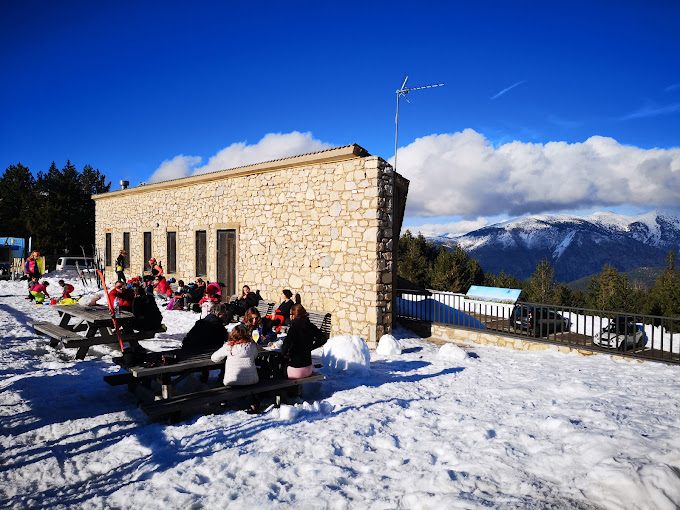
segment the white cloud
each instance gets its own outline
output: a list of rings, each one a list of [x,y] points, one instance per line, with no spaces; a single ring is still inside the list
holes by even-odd
[[[502,96],[508,92],[516,87],[525,83],[526,83],[526,80],[522,80],[524,81],[519,81],[504,89],[500,91],[491,97],[490,96],[490,100],[494,100]]]
[[[196,169],[195,174],[204,173],[266,161],[318,151],[330,148],[330,144],[314,139],[310,132],[302,133],[294,131],[289,133],[271,133],[264,136],[260,141],[253,145],[248,145],[244,142],[234,143],[221,150],[209,159],[206,165]]]
[[[407,202],[407,213],[411,216],[460,216],[466,219],[507,214],[516,215],[593,207],[637,206],[646,208],[675,207],[680,203],[680,149],[646,149],[620,144],[612,138],[594,136],[581,143],[551,142],[544,144],[515,141],[495,147],[481,134],[471,129],[456,133],[426,136],[399,150],[399,172],[411,181]]]
[[[662,116],[680,112],[680,103],[659,106],[654,104],[649,104],[635,111],[621,117],[621,120],[629,120],[643,118]]]
[[[409,230],[412,232],[419,232],[426,236],[432,236],[446,234],[453,236],[463,235],[483,227],[492,222],[487,218],[482,217],[472,220],[465,220],[442,223],[426,223],[415,226],[402,226],[402,232]]]
[[[169,180],[189,176],[193,168],[201,162],[201,157],[193,156],[178,155],[171,159],[163,161],[159,167],[155,170],[149,178],[150,183]]]
[[[255,144],[249,145],[245,142],[234,143],[222,149],[208,159],[207,165],[198,166],[202,161],[202,157],[178,155],[169,160],[164,161],[151,175],[148,182],[154,182],[238,167],[254,163],[263,162],[327,149],[333,146],[314,138],[310,132],[301,133],[297,131],[288,133],[271,133],[267,134]]]

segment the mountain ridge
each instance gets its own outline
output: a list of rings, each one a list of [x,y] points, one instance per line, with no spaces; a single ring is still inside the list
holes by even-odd
[[[529,278],[539,261],[545,258],[554,266],[556,280],[564,282],[572,281],[599,272],[606,263],[621,271],[627,271],[641,266],[664,267],[667,252],[673,249],[677,254],[680,249],[680,218],[671,214],[652,211],[638,216],[628,216],[607,212],[600,212],[584,217],[569,215],[535,215],[517,218],[486,226],[460,236],[445,233],[426,237],[437,244],[452,248],[458,245],[478,261],[486,272],[498,273],[502,271],[521,279]]]

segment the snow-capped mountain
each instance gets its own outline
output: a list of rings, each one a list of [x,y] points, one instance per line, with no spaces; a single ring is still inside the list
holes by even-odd
[[[445,233],[429,238],[434,242],[450,247],[458,244],[480,263],[485,271],[496,273],[503,271],[522,279],[530,276],[541,259],[546,258],[554,265],[557,280],[567,282],[592,274],[600,272],[605,262],[623,272],[638,267],[662,267],[668,250],[680,251],[680,219],[675,216],[653,212],[638,216],[625,216],[603,211],[587,217],[560,215],[543,215],[524,217],[490,225],[458,237],[453,237]]]

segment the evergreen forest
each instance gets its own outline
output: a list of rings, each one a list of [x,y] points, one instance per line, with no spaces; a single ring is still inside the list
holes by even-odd
[[[60,170],[53,161],[47,172],[39,171],[36,176],[25,166],[20,163],[7,167],[0,178],[0,236],[32,238],[32,248],[40,251],[46,258],[46,263],[49,268],[53,268],[58,258],[63,255],[82,256],[83,248],[88,256],[92,255],[95,233],[95,205],[91,195],[110,191],[110,185],[103,174],[89,165],[85,165],[80,172],[69,160]]]
[[[569,307],[580,307],[636,314],[647,314],[674,317],[680,316],[680,273],[676,266],[676,257],[674,251],[667,254],[665,267],[652,286],[645,286],[637,282],[629,281],[628,277],[610,265],[605,265],[599,274],[593,277],[585,291],[573,289],[562,283],[556,282],[554,269],[548,260],[539,261],[531,277],[523,281],[504,273],[497,274],[485,273],[478,262],[472,258],[461,248],[448,249],[429,241],[421,234],[414,236],[408,229],[400,238],[398,272],[400,277],[420,288],[465,294],[471,285],[478,285],[522,289],[521,301]]]

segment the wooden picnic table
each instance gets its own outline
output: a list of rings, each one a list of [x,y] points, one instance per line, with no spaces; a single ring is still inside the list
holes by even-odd
[[[139,398],[142,410],[153,419],[190,413],[212,404],[225,403],[249,396],[265,393],[275,395],[277,406],[285,390],[299,387],[307,383],[325,380],[324,375],[316,374],[304,379],[290,380],[284,377],[262,380],[255,385],[232,387],[224,387],[220,377],[215,386],[198,391],[183,393],[179,392],[177,385],[192,372],[201,372],[203,382],[207,383],[210,370],[223,370],[225,361],[216,363],[211,360],[211,353],[188,355],[184,354],[179,350],[148,353],[144,362],[129,365],[122,356],[114,358],[114,362],[123,368],[126,372],[105,376],[103,380],[112,385],[120,385],[127,384],[129,389]],[[162,356],[171,361],[164,362]]]
[[[114,363],[122,367],[126,372],[104,377],[105,381],[112,385],[127,384],[130,389],[135,392],[142,401],[152,401],[160,399],[167,399],[176,393],[175,385],[192,372],[208,372],[214,369],[220,369],[224,366],[224,362],[215,363],[210,359],[211,353],[188,355],[183,354],[178,350],[148,353],[144,362],[137,362],[131,365],[127,363],[123,356],[113,358]],[[158,382],[160,392],[149,392],[153,382]],[[173,360],[164,364],[163,357]]]
[[[114,328],[112,318],[108,307],[99,305],[84,307],[77,305],[55,305],[54,308],[60,315],[59,325],[51,322],[39,322],[33,323],[34,330],[50,338],[50,346],[55,347],[61,342],[65,348],[77,348],[76,359],[84,359],[90,347],[97,345],[112,344],[118,344],[119,340]],[[153,338],[156,332],[132,332],[128,331],[121,334],[123,341],[137,347],[137,340]],[[135,316],[130,312],[121,310],[118,315],[118,323],[121,328],[128,325]]]

